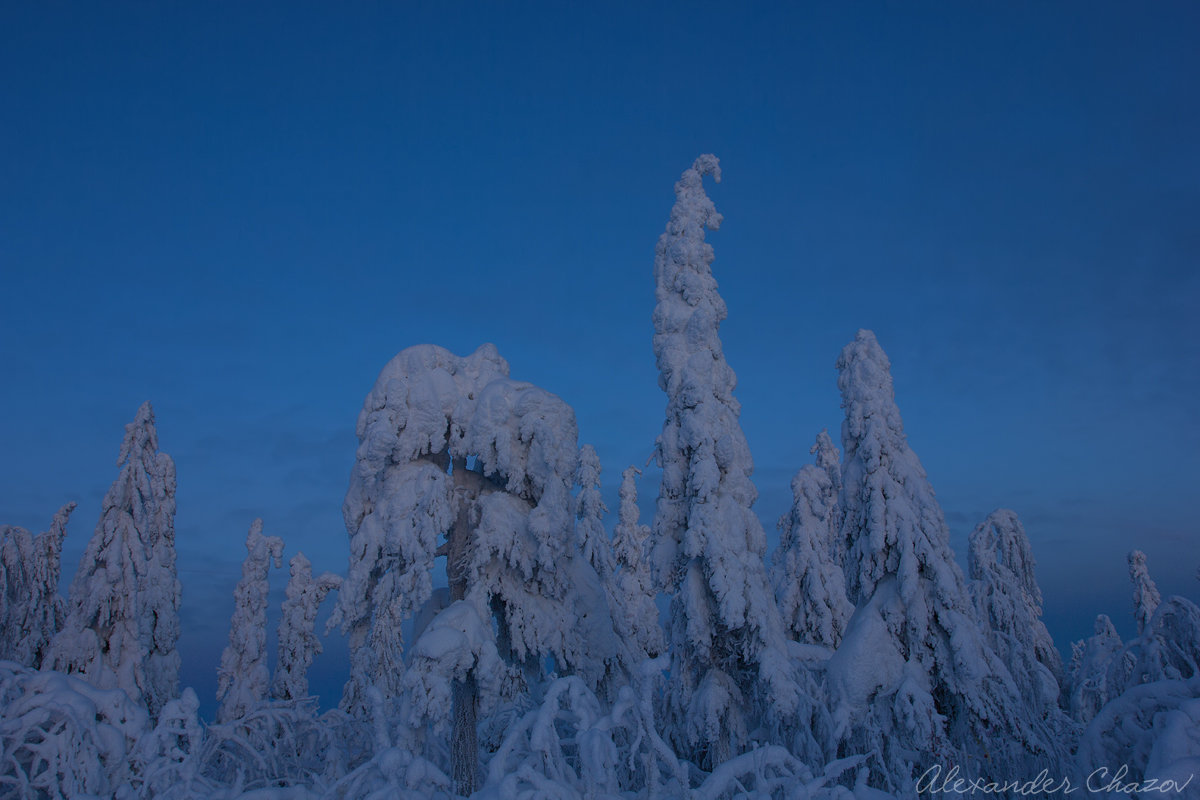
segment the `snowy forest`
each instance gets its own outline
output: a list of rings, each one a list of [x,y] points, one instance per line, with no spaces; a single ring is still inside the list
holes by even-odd
[[[727,316],[705,235],[723,221],[705,190],[705,178],[721,180],[717,158],[705,154],[683,173],[654,260],[653,351],[667,405],[653,457],[662,474],[652,520],[639,512],[640,464],[623,470],[616,512],[602,501],[598,452],[580,439],[569,401],[522,380],[491,344],[462,357],[432,344],[406,348],[384,366],[357,419],[358,450],[343,505],[349,556],[344,574],[316,574],[303,553],[292,556],[273,657],[268,648],[269,575],[283,566],[285,542],[252,523],[219,674],[216,718],[201,720],[196,692],[179,684],[180,584],[175,547],[175,465],[160,448],[151,405],[139,408],[120,445],[117,474],[65,599],[59,592],[62,546],[76,504],[63,506],[40,535],[8,525],[0,535],[0,798],[485,798],[497,800],[921,797],[939,795],[1064,796],[1071,793],[1200,798],[1200,609],[1186,597],[1160,595],[1141,551],[1127,556],[1136,637],[1124,642],[1106,615],[1064,660],[1043,622],[1034,551],[1016,512],[996,509],[970,533],[965,574],[952,553],[946,519],[916,453],[908,446],[885,351],[870,330],[859,330],[836,358],[843,419],[839,437],[813,430],[809,463],[798,464],[774,551],[754,509],[753,463],[718,330]],[[317,619],[325,603],[350,645],[344,688],[338,708],[322,712],[309,691],[307,672],[323,645]]]

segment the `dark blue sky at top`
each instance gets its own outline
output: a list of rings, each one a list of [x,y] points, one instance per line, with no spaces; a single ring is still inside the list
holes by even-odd
[[[819,429],[841,426],[834,359],[860,326],[874,329],[890,358],[908,435],[943,503],[956,548],[993,507],[1019,512],[1034,543],[1050,627],[1060,645],[1087,634],[1098,611],[1132,631],[1124,554],[1140,546],[1163,590],[1196,596],[1200,359],[1200,49],[1197,5],[1076,3],[802,4],[408,4],[6,4],[0,14],[0,452],[0,521],[41,531],[62,502],[79,500],[63,567],[72,574],[112,477],[123,426],[147,398],[157,409],[161,445],[178,463],[178,564],[184,587],[184,681],[211,697],[248,525],[255,516],[322,569],[344,571],[347,551],[340,509],[354,455],[356,415],[381,366],[403,347],[431,341],[463,354],[491,340],[521,378],[558,393],[577,410],[581,437],[601,453],[610,508],[622,467],[647,460],[664,410],[651,349],[654,245],[671,209],[673,181],[703,151],[721,157],[725,181],[708,189],[727,222],[709,237],[730,318],[721,330],[757,467],[758,509],[769,532],[790,500],[789,481]],[[340,681],[336,641],[316,680]],[[658,477],[649,470],[640,489],[649,508]]]

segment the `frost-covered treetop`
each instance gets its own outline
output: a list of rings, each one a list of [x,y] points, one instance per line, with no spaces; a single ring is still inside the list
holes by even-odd
[[[848,595],[855,604],[867,598],[885,575],[898,573],[904,560],[908,570],[916,563],[909,560],[916,553],[937,553],[936,560],[923,555],[917,560],[926,566],[936,563],[955,592],[962,591],[962,577],[949,550],[949,531],[920,461],[908,445],[899,409],[896,405],[889,360],[870,330],[859,330],[854,341],[845,346],[837,362],[838,380],[845,416],[842,424],[844,537],[849,550],[846,574]]]
[[[704,228],[717,229],[722,219],[703,189],[703,175],[721,176],[716,156],[702,154],[675,185],[676,201],[666,228],[657,245],[655,266],[657,303],[654,313],[654,348],[660,373],[659,385],[667,394],[666,418],[656,453],[664,473],[655,521],[656,531],[677,544],[685,534],[701,540],[711,537],[711,544],[728,539],[721,547],[731,546],[762,556],[766,546],[765,534],[750,508],[758,497],[750,478],[754,464],[738,419],[741,407],[733,395],[737,377],[724,359],[718,325],[728,314],[710,269],[715,253],[704,240]],[[733,594],[719,596],[726,622],[736,627],[743,623],[745,607]],[[721,506],[689,520],[688,504],[716,504],[719,497]],[[691,554],[699,554],[706,545],[700,540],[686,546]],[[724,514],[732,515],[719,525],[705,524]],[[671,569],[661,562],[656,565],[667,572]]]
[[[608,510],[602,499],[600,487],[601,463],[593,445],[585,444],[580,449],[575,481],[581,488],[575,502],[577,521],[577,538],[580,551],[602,579],[608,580],[614,567],[612,548],[603,524],[603,517]]]
[[[1142,635],[1162,600],[1161,595],[1149,572],[1145,553],[1139,550],[1133,550],[1128,556],[1129,575],[1134,586],[1133,603],[1138,635]]]
[[[1027,535],[1016,513],[1007,509],[997,509],[969,536],[968,563],[971,580],[982,581],[995,590],[1006,591],[1012,588],[1019,588],[1037,616],[1042,612],[1042,595],[1035,576],[1035,562]],[[1006,621],[992,620],[994,626]]]
[[[859,446],[865,443],[873,449],[864,456],[872,463],[878,455],[875,448],[885,433],[905,441],[902,419],[896,405],[889,359],[878,343],[873,332],[865,329],[857,332],[855,340],[844,348],[837,362],[839,373],[838,386],[842,394],[842,406],[845,411],[842,435],[845,462],[849,462],[856,457]]]
[[[272,563],[279,569],[284,545],[281,537],[263,535],[263,521],[259,518],[251,523],[245,542],[247,553],[242,566],[242,576],[234,591],[235,607],[230,626],[229,642],[223,652],[219,669],[217,696],[220,703],[217,718],[220,722],[235,721],[254,709],[266,698],[270,677],[266,661],[266,627],[269,592],[269,573]]]
[[[437,454],[447,449],[453,421],[469,418],[472,405],[476,392],[496,378],[507,378],[510,368],[492,344],[485,344],[468,357],[460,357],[437,345],[420,345],[404,349],[384,367],[367,397],[356,428],[360,443],[356,468],[360,471],[380,468],[384,462],[403,463],[424,454]]]
[[[737,413],[739,407],[731,394],[737,378],[724,361],[718,331],[719,323],[727,317],[727,307],[717,291],[717,283],[710,270],[715,251],[705,241],[705,229],[717,230],[723,220],[703,188],[703,176],[710,175],[720,181],[720,170],[717,157],[702,154],[675,185],[676,201],[665,231],[658,241],[655,262],[656,295],[654,347],[660,372],[659,386],[673,398],[678,396],[683,406],[695,406],[699,392],[710,389]],[[710,353],[710,359],[694,358],[699,353]]]
[[[377,470],[389,463],[400,464],[428,455],[445,454],[452,458],[478,457],[486,475],[503,474],[508,491],[532,493],[535,503],[549,475],[571,475],[576,461],[576,428],[573,411],[555,395],[527,383],[508,380],[509,366],[492,344],[485,344],[468,357],[459,357],[436,345],[419,345],[404,350],[384,367],[365,403],[356,427],[360,442],[356,470],[360,473]]]
[[[617,523],[614,529],[613,544],[614,555],[623,568],[639,568],[648,569],[645,550],[645,542],[650,533],[649,526],[639,523],[640,511],[637,497],[636,476],[642,472],[634,466],[629,466],[622,473],[622,481],[618,493],[620,502]]]
[[[101,517],[72,583],[64,626],[51,644],[50,658],[55,669],[82,674],[98,688],[122,688],[137,702],[144,702],[152,717],[177,694],[179,661],[178,651],[180,586],[176,572],[174,519],[176,483],[175,466],[169,455],[157,451],[158,443],[152,408],[148,402],[140,407],[133,422],[127,425],[118,460],[121,472],[104,498]]]
[[[47,647],[64,620],[64,602],[57,592],[61,570],[61,555],[67,520],[77,505],[72,502],[65,505],[55,514],[50,529],[35,536],[18,526],[0,526],[0,651],[4,658],[39,669]]]
[[[1043,609],[1042,595],[1035,576],[1035,562],[1028,537],[1016,513],[1006,509],[997,509],[970,534],[968,541],[968,565],[972,594],[983,621],[992,632],[991,639],[995,650],[1007,663],[1019,686],[1033,685],[1032,661],[1039,662],[1052,672],[1056,688],[1062,676],[1061,658],[1041,617]]]
[[[826,429],[824,429],[818,433],[815,443],[810,450],[810,454],[814,454],[816,466],[824,471],[829,477],[835,497],[840,494],[842,486],[840,454]]]
[[[840,527],[838,498],[841,482],[837,453],[827,432],[822,430],[810,451],[817,455],[816,464],[803,465],[791,481],[793,500],[791,511],[779,519],[780,543],[773,557],[772,578],[779,607],[790,636],[798,641],[836,648],[854,608],[845,597],[843,572],[839,560],[841,552],[836,540]]]
[[[158,450],[158,442],[153,412],[151,404],[147,401],[140,406],[133,421],[126,425],[126,433],[120,451],[118,459],[118,465],[125,463],[136,451],[154,452]]]

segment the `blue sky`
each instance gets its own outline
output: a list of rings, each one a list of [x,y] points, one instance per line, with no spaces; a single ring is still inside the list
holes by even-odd
[[[1050,628],[1060,646],[1087,633],[1096,612],[1110,613],[1124,634],[1132,630],[1124,553],[1140,546],[1163,590],[1196,596],[1200,546],[1193,500],[1200,469],[1200,427],[1193,412],[1200,383],[1200,94],[1200,9],[1193,3],[1063,3],[612,4],[294,4],[7,4],[0,12],[0,379],[0,520],[41,531],[62,502],[79,500],[64,566],[69,576],[97,519],[125,424],[148,398],[158,414],[161,445],[178,463],[178,561],[185,592],[184,680],[210,699],[248,525],[256,516],[321,569],[345,571],[346,538],[339,513],[355,451],[354,419],[379,369],[401,348],[430,341],[463,354],[490,340],[511,363],[513,375],[558,393],[577,410],[582,440],[596,445],[612,508],[621,468],[647,459],[663,417],[651,346],[653,247],[670,211],[673,181],[703,151],[720,156],[726,180],[708,189],[727,222],[710,240],[730,317],[722,331],[757,468],[758,508],[769,531],[789,500],[788,484],[818,430],[841,425],[834,359],[860,326],[875,330],[890,359],[909,436],[943,502],[956,547],[993,507],[1011,507],[1023,517],[1038,557]],[[316,680],[340,681],[336,641]],[[644,500],[656,494],[655,475],[646,473]]]

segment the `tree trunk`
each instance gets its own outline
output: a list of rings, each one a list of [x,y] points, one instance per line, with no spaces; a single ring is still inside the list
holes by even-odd
[[[468,797],[478,788],[479,776],[477,732],[477,717],[478,689],[475,674],[473,670],[461,681],[454,681],[452,687],[452,699],[451,776],[456,794]]]
[[[452,685],[451,775],[456,793],[466,798],[475,792],[479,784],[478,745],[477,741],[478,685],[473,667],[462,680],[455,680]],[[452,468],[455,485],[457,516],[447,540],[447,571],[451,601],[464,600],[468,585],[467,569],[469,564],[472,521],[478,496],[479,475],[467,472],[465,460],[455,458]]]

